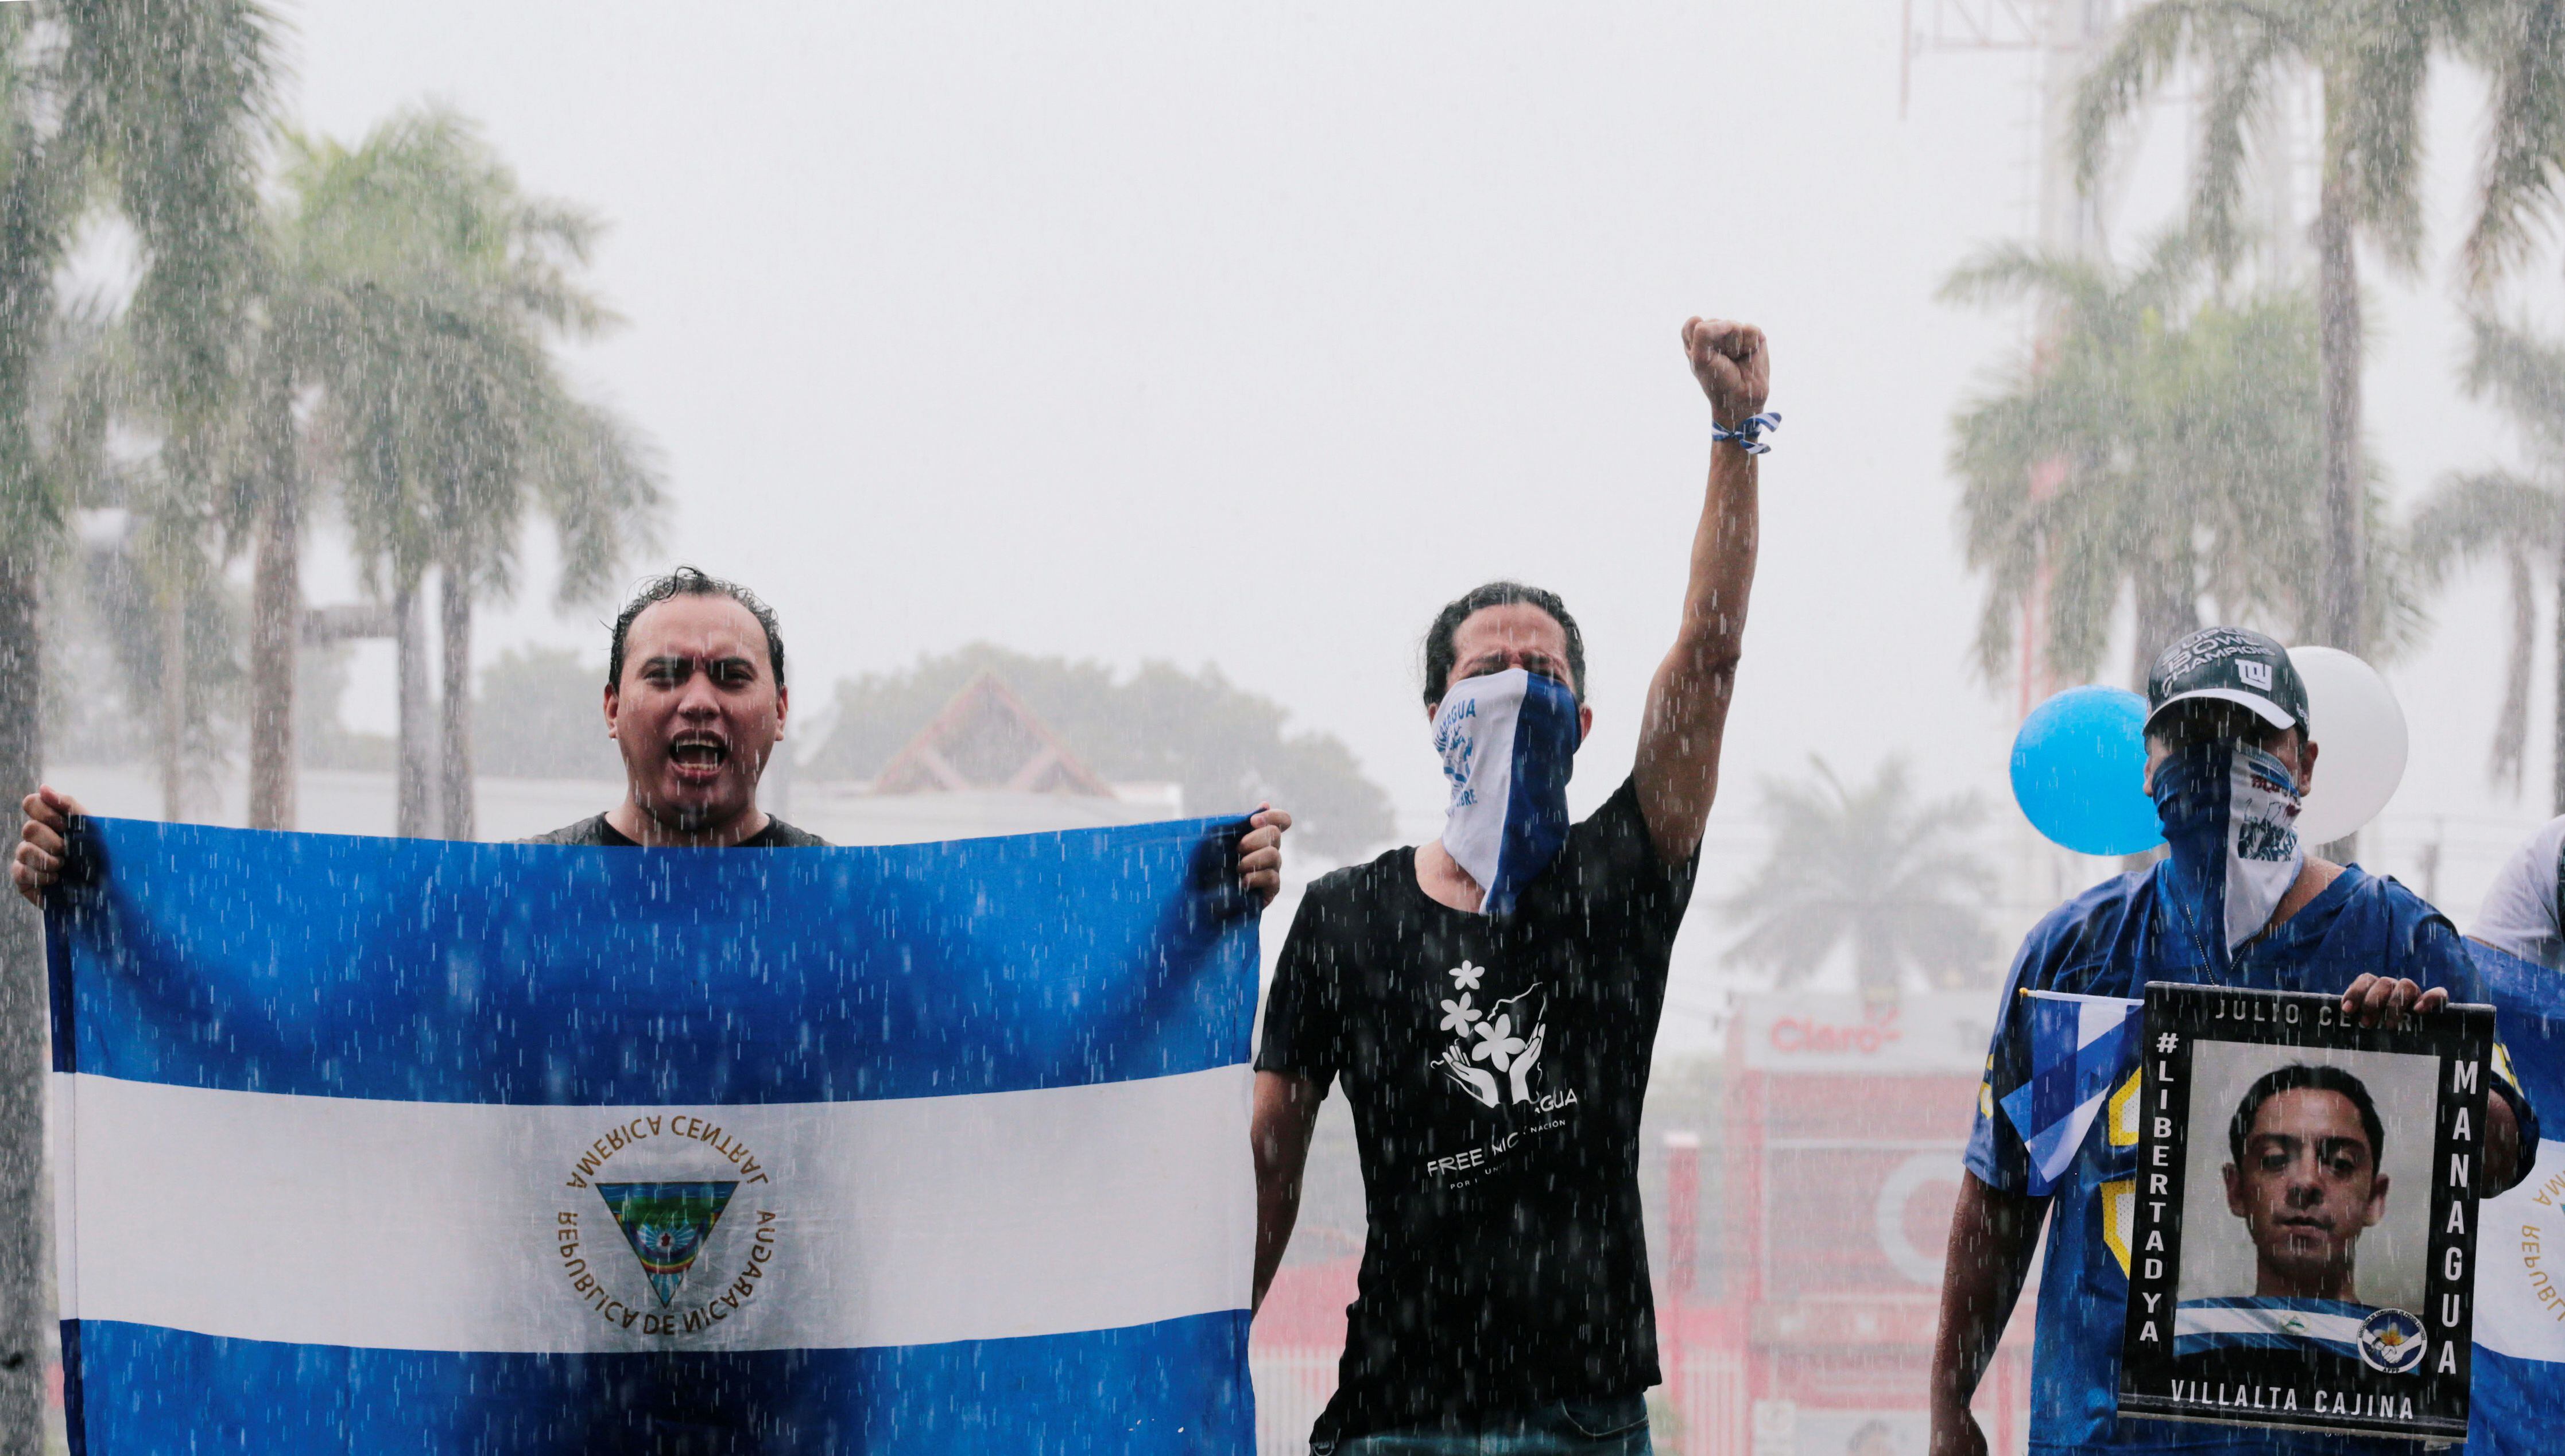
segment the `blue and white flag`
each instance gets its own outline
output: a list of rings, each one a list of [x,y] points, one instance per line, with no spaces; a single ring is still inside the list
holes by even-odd
[[[1238,825],[1195,822],[878,849],[688,851],[441,844],[89,820],[48,910],[55,1058],[51,1100],[66,1399],[74,1453],[252,1452],[1248,1452],[1254,1431],[1246,1352],[1256,1198],[1247,1133],[1257,921],[1233,871]]]
[[[2565,1409],[2565,1141],[2541,1141],[2529,1175],[2517,1186],[2480,1204],[2474,1283],[2475,1298],[2468,1456],[2519,1456],[2556,1451],[2560,1437],[2557,1412]],[[2499,1067],[2525,1095],[2545,1127],[2565,1127],[2565,976],[2471,940],[2468,944],[2496,1008]]]
[[[2221,1296],[2186,1300],[2177,1305],[2175,1319],[2175,1356],[2185,1359],[2222,1350],[2263,1349],[2322,1352],[2347,1359],[2360,1360],[2362,1329],[2378,1313],[2374,1308],[2345,1301],[2285,1296]],[[2419,1364],[2424,1343],[2408,1340],[2412,1363]]]
[[[2143,1000],[2023,989],[2017,1013],[2030,1018],[2031,1078],[2002,1098],[2000,1106],[2021,1137],[2030,1164],[2029,1194],[2048,1195],[2073,1162],[2104,1102],[2134,1064]]]

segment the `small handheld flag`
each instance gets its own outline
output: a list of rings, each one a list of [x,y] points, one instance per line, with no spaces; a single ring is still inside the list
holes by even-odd
[[[2106,1098],[2134,1059],[2142,1000],[2024,989],[2021,1013],[2031,1018],[2032,1077],[2001,1100],[2002,1110],[2019,1132],[2030,1159],[2030,1191],[2035,1197],[2049,1194],[2070,1166]]]

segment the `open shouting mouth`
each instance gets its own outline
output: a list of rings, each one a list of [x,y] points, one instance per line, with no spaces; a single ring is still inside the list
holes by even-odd
[[[722,735],[704,730],[687,730],[676,735],[670,742],[669,759],[677,778],[690,783],[708,783],[719,777],[731,754],[730,745]]]

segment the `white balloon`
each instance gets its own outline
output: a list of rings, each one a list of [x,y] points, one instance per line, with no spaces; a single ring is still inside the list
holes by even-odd
[[[2289,648],[2289,658],[2307,689],[2312,735],[2320,751],[2296,828],[2309,850],[2362,829],[2381,812],[2398,788],[2407,762],[2409,742],[2406,720],[2392,690],[2375,669],[2353,655],[2330,647]]]

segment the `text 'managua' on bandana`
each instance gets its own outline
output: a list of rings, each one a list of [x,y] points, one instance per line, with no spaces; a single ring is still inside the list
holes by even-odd
[[[1435,743],[1451,792],[1442,842],[1446,851],[1483,889],[1482,911],[1490,915],[1510,914],[1521,892],[1544,870],[1565,842],[1570,825],[1566,791],[1579,738],[1574,693],[1550,678],[1517,668],[1453,682],[1435,716]]]
[[[183,1449],[572,1453],[681,1443],[692,1452],[1246,1452],[1254,1441],[1246,1347],[1256,1204],[1247,1135],[1257,923],[1232,869],[1239,825],[1204,821],[867,850],[648,851],[445,844],[90,820],[48,915],[56,1057],[52,1096],[67,1405],[74,1452],[105,1456]]]

